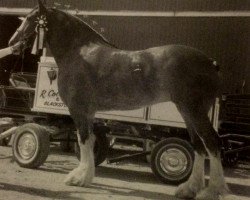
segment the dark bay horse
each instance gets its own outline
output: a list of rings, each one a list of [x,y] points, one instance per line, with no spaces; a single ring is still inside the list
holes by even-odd
[[[93,119],[96,111],[119,110],[125,110],[134,109],[162,102],[170,101],[174,102],[184,119],[195,149],[195,159],[192,173],[188,181],[180,185],[176,192],[176,196],[182,198],[193,198],[205,200],[216,200],[228,197],[228,189],[225,182],[220,157],[220,144],[218,135],[212,126],[208,117],[208,112],[220,90],[220,81],[216,67],[211,59],[201,52],[191,47],[175,45],[156,47],[138,51],[127,51],[116,48],[81,20],[67,13],[51,8],[46,8],[39,0],[39,6],[29,13],[17,32],[12,37],[9,43],[11,45],[34,34],[37,26],[37,19],[41,16],[47,20],[46,40],[59,67],[58,84],[60,96],[69,109],[78,131],[78,137],[81,153],[81,160],[79,166],[66,177],[66,184],[70,185],[85,186],[91,183],[94,176],[94,163],[93,150],[94,137],[92,131]],[[210,158],[210,178],[209,185],[205,188],[204,173],[204,162],[207,151]]]

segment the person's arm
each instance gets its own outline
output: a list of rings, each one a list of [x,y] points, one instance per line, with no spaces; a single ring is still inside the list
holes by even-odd
[[[20,53],[21,44],[22,45],[24,45],[24,43],[20,42],[16,43],[15,45],[2,49],[0,49],[0,59],[4,57],[12,54],[17,55],[21,54]]]
[[[8,55],[12,54],[12,47],[6,47],[8,48],[1,49],[0,52],[0,59]]]

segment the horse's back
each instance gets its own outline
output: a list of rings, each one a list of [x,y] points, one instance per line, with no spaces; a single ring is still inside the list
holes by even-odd
[[[205,93],[210,93],[216,89],[217,73],[214,66],[212,66],[212,61],[203,53],[195,48],[179,45],[168,45],[164,46],[156,47],[135,51],[127,51],[118,49],[107,51],[105,56],[104,60],[98,68],[99,72],[103,76],[99,76],[98,87],[100,102],[109,102],[113,100],[117,102],[118,108],[120,103],[125,105],[129,105],[144,104],[151,104],[159,102],[171,100],[170,96],[174,97],[185,92],[184,90],[195,91],[200,91],[200,94]]]
[[[204,98],[211,99],[219,95],[221,84],[217,68],[214,64],[214,60],[210,58],[205,54],[201,51],[195,48],[187,46],[181,45],[168,45],[164,46],[156,47],[146,49],[138,52],[141,54],[148,54],[148,57],[151,57],[151,63],[153,63],[152,67],[155,72],[156,86],[158,83],[158,91],[162,92],[166,92],[170,94],[172,101],[180,101],[187,98],[206,99]]]

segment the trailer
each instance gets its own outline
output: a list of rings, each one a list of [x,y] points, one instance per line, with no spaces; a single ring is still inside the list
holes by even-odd
[[[70,117],[67,106],[63,103],[58,92],[57,80],[58,68],[52,57],[41,57],[38,67],[38,74],[22,73],[12,73],[10,80],[10,86],[0,86],[0,116],[7,123],[0,124],[1,133],[0,140],[2,140],[13,135],[13,143],[12,147],[14,159],[20,166],[30,168],[36,168],[44,163],[49,153],[50,142],[59,141],[62,146],[71,142],[76,143],[75,148],[78,155],[75,128],[73,121]],[[109,159],[107,163],[117,162],[132,157],[147,156],[154,174],[163,182],[176,184],[185,181],[191,173],[193,164],[194,155],[194,151],[183,119],[175,106],[172,102],[167,102],[135,110],[125,111],[118,111],[100,112],[96,113],[94,127],[94,132],[97,138],[94,150],[96,166],[100,164],[106,159],[110,143],[110,139],[119,139],[139,141],[143,144],[143,151],[115,158]],[[233,134],[222,130],[223,154],[223,160],[229,163],[236,163],[231,160],[237,160],[237,152],[249,149],[249,143],[243,143],[238,141],[238,137]],[[218,118],[220,105],[218,99],[214,106],[209,112],[209,116],[216,129],[220,131]],[[244,138],[249,140],[249,136],[245,135]]]

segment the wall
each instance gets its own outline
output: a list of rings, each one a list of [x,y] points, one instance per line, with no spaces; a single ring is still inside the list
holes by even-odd
[[[100,27],[104,27],[104,31],[103,35],[110,41],[118,47],[123,49],[134,50],[169,44],[179,44],[192,46],[201,50],[219,63],[224,86],[223,92],[228,93],[241,93],[243,83],[245,79],[245,93],[250,93],[250,73],[248,73],[250,66],[250,61],[249,57],[250,53],[250,18],[242,17],[177,17],[127,17],[121,16],[117,17],[109,16],[92,16],[87,19],[83,19],[91,25],[91,19],[100,23],[95,28],[100,31]]]
[[[183,11],[188,11],[192,10],[199,11],[214,11],[237,10],[250,10],[250,4],[249,0],[94,0],[96,1],[90,0],[47,0],[46,3],[50,6],[54,6],[55,1],[57,5],[61,3],[61,7],[64,7],[64,5],[70,5],[71,8],[74,9],[76,8],[80,10],[137,10],[148,11],[166,11],[170,10]],[[37,0],[0,0],[0,7],[28,7],[32,8],[37,4]]]
[[[224,92],[229,93],[240,93],[245,79],[245,92],[250,93],[250,57],[249,59],[250,51],[250,17],[174,17],[120,16],[98,16],[94,14],[88,18],[84,18],[85,21],[91,24],[92,19],[100,23],[94,27],[99,31],[101,27],[104,27],[104,34],[112,43],[121,48],[132,50],[147,48],[153,46],[169,44],[182,44],[195,47],[203,51],[216,60],[217,60],[221,67],[221,72],[224,85]],[[72,1],[66,0],[46,0],[47,3],[50,7],[55,5],[61,8],[65,8],[92,11],[118,11],[122,10],[135,11],[166,12],[171,11],[175,12],[182,11],[195,11],[211,13],[213,11],[223,11],[234,12],[234,14],[238,12],[249,14],[250,4],[250,0],[154,0],[84,0],[76,0]],[[31,8],[38,4],[36,0],[11,1],[7,0],[0,0],[0,8]]]

